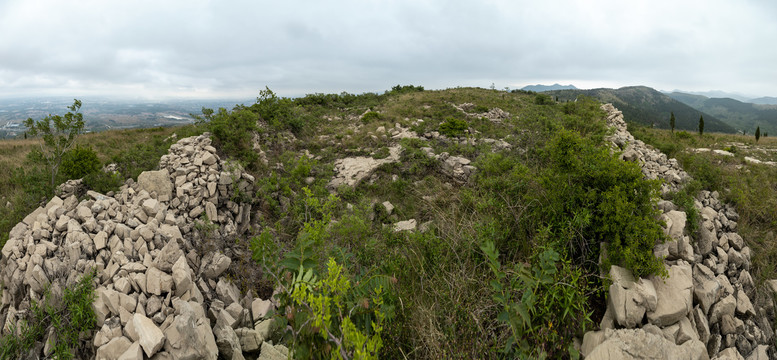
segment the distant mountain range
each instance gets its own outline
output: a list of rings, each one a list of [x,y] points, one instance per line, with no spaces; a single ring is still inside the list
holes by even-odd
[[[676,130],[697,131],[700,116],[704,116],[705,131],[714,132],[735,133],[735,129],[713,113],[705,112],[651,88],[643,86],[632,86],[615,89],[604,88],[587,90],[557,90],[544,92],[561,101],[573,101],[580,95],[590,96],[606,103],[611,103],[624,113],[625,119],[628,121],[661,128],[670,128],[669,122],[670,114],[674,113],[676,120]]]
[[[535,85],[529,85],[520,89],[523,90],[528,91],[541,92],[558,90],[573,89],[571,90],[578,89],[573,85],[561,85],[556,83],[552,85],[543,85],[539,84]]]
[[[752,102],[744,102],[730,98],[711,98],[704,96],[678,92],[674,92],[667,95],[698,110],[712,115],[723,121],[734,128],[739,132],[744,132],[748,134],[753,134],[758,126],[762,132],[769,132],[773,134],[777,134],[777,105],[777,98],[767,97],[749,100]]]

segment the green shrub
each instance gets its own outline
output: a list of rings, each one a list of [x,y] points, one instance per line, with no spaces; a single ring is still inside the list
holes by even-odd
[[[83,177],[83,184],[88,188],[99,193],[107,193],[111,191],[117,191],[125,181],[118,173],[98,171],[89,174]]]
[[[538,105],[550,105],[555,104],[555,103],[550,95],[542,93],[537,93],[534,99],[534,103]]]
[[[284,316],[277,318],[283,323],[288,323],[287,331],[293,341],[292,346],[293,357],[299,359],[339,358],[344,359],[377,359],[383,344],[381,336],[386,320],[383,308],[383,287],[379,286],[369,289],[369,297],[363,297],[353,286],[349,276],[341,265],[330,257],[325,276],[321,277],[312,270],[301,265],[287,283],[281,285],[281,292],[279,296],[280,308]],[[363,279],[362,284],[374,284],[370,280]]]
[[[100,162],[95,151],[90,147],[85,147],[78,146],[65,153],[63,156],[61,167],[61,172],[69,179],[78,179],[100,170]]]
[[[606,242],[608,255],[604,265],[617,264],[627,267],[637,276],[663,273],[663,264],[652,253],[654,245],[665,238],[654,207],[660,185],[658,181],[645,180],[638,164],[621,161],[607,150],[573,132],[560,131],[544,149],[545,158],[549,163],[540,180],[546,192],[533,199],[544,206],[535,208],[535,216],[545,219],[551,237],[561,241],[576,265],[596,264],[599,254],[599,242]]]
[[[465,120],[461,120],[453,117],[448,117],[444,122],[440,124],[439,132],[444,135],[451,137],[457,137],[463,135],[468,128],[468,124]]]
[[[692,135],[686,131],[678,131],[676,134],[677,137],[681,139],[691,139],[692,137]]]
[[[260,91],[260,95],[257,99],[255,104],[249,108],[257,114],[272,127],[278,130],[288,130],[296,134],[300,133],[304,125],[294,113],[293,101],[289,98],[279,97],[267,87]]]
[[[370,112],[366,112],[361,118],[361,121],[365,124],[367,124],[371,122],[380,120],[382,118],[381,114],[375,111],[368,111]]]

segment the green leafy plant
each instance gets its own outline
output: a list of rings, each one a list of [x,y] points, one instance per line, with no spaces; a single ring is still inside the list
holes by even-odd
[[[80,100],[75,99],[73,105],[68,106],[69,112],[63,116],[57,115],[49,115],[38,121],[28,118],[24,123],[28,130],[27,133],[32,136],[41,136],[43,141],[41,144],[41,152],[51,171],[51,184],[53,187],[64,156],[73,146],[77,137],[83,130],[85,124],[83,120],[83,115],[80,110],[82,104]]]
[[[452,137],[457,137],[463,135],[468,128],[468,123],[464,120],[459,119],[452,117],[448,117],[444,122],[440,124],[439,132],[444,135]]]
[[[569,262],[562,261],[559,254],[551,248],[543,251],[533,259],[531,266],[519,263],[510,268],[503,268],[499,260],[499,253],[492,241],[485,241],[480,248],[486,256],[489,267],[495,278],[490,282],[493,298],[500,307],[500,313],[496,318],[510,328],[510,335],[502,352],[511,357],[524,358],[557,358],[565,356],[575,359],[580,356],[573,346],[572,340],[577,333],[582,332],[591,325],[590,312],[587,308],[586,297],[587,284],[580,270],[570,266]]]
[[[379,286],[373,289],[370,298],[355,298],[351,282],[343,267],[330,257],[325,275],[322,279],[311,269],[301,265],[285,285],[281,284],[280,306],[285,312],[285,321],[289,323],[288,332],[293,338],[292,350],[294,358],[307,359],[377,359],[383,344],[381,337],[386,319],[382,310],[383,304],[383,288]]]

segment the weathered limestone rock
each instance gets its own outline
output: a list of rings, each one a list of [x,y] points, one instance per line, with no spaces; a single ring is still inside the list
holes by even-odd
[[[648,311],[647,316],[650,323],[659,326],[667,326],[675,323],[688,314],[693,306],[692,293],[693,287],[691,266],[686,263],[673,265],[668,268],[668,278],[664,279],[655,276],[651,278],[656,291],[658,300],[655,311]]]
[[[609,290],[608,305],[615,316],[615,320],[622,326],[632,328],[641,323],[647,309],[655,310],[657,297],[655,288],[651,282],[641,279],[637,283],[629,270],[613,265],[610,269],[610,278],[612,282]]]
[[[721,299],[716,303],[712,307],[709,318],[709,323],[714,324],[721,320],[724,315],[733,316],[735,311],[736,305],[736,301],[734,295],[729,295]]]
[[[649,333],[641,329],[624,329],[616,331],[610,330],[605,331],[605,340],[590,352],[586,359],[591,360],[641,359],[709,359],[704,344],[696,340],[689,340],[679,346],[659,335]]]
[[[209,323],[200,305],[192,302],[179,301],[173,303],[176,308],[176,314],[175,319],[171,325],[164,330],[166,340],[164,349],[175,359],[197,359],[216,360],[218,355],[218,348],[212,331]]]
[[[147,191],[149,194],[156,193],[157,197],[156,198],[161,201],[169,201],[172,197],[173,185],[166,170],[160,170],[156,171],[146,171],[141,173],[138,177],[138,184],[141,189]]]
[[[117,359],[130,347],[131,343],[126,337],[121,336],[112,339],[106,344],[97,349],[96,358],[98,360],[110,360]]]
[[[693,269],[694,296],[701,306],[702,310],[706,313],[708,312],[710,307],[717,301],[720,295],[720,290],[721,286],[714,274],[709,268],[701,264],[696,264]]]
[[[146,356],[151,357],[158,351],[161,349],[165,342],[165,334],[153,323],[154,322],[141,314],[135,313],[132,319],[135,330],[139,337],[139,342],[145,352]]]
[[[408,231],[415,231],[416,227],[417,227],[417,223],[415,219],[408,219],[410,220],[400,221],[396,223],[395,223],[393,228],[395,232]]]
[[[143,354],[143,350],[138,342],[133,342],[128,348],[118,359],[121,360],[144,360]]]
[[[328,183],[328,188],[332,189],[336,189],[340,186],[345,185],[353,187],[366,178],[373,174],[376,169],[380,166],[387,163],[391,163],[399,161],[402,150],[401,145],[396,145],[389,148],[390,155],[386,158],[382,159],[374,159],[370,157],[351,157],[337,160],[334,165],[336,176]]]

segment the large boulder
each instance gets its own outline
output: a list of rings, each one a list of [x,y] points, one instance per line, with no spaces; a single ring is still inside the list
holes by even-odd
[[[200,305],[194,302],[187,302],[180,300],[175,300],[173,305],[176,309],[176,314],[175,319],[170,326],[165,329],[164,334],[166,338],[164,349],[175,359],[197,359],[216,360],[218,356],[218,348],[209,321],[205,315],[204,311]]]
[[[668,268],[668,277],[664,279],[658,276],[653,276],[651,279],[656,291],[658,300],[657,305],[654,311],[648,311],[647,315],[649,322],[657,326],[662,327],[674,324],[687,315],[692,308],[693,290],[692,270],[690,265],[681,261],[678,265],[673,265]]]
[[[605,333],[603,342],[594,348],[585,359],[592,360],[650,359],[682,359],[705,360],[709,359],[705,345],[699,340],[688,340],[681,345],[677,345],[660,335],[647,332],[642,329],[627,329],[615,330],[607,329]]]
[[[716,277],[713,271],[706,266],[701,264],[696,264],[693,269],[694,296],[700,305],[705,314],[709,311],[710,307],[719,300],[721,286]]]
[[[141,190],[146,190],[149,194],[156,193],[157,199],[161,201],[167,201],[172,198],[173,190],[173,185],[166,170],[160,170],[156,171],[146,171],[141,173],[138,177],[138,184]]]
[[[610,269],[610,278],[612,282],[609,289],[608,306],[611,308],[616,320],[620,325],[631,329],[641,323],[646,311],[651,310],[655,310],[657,298],[656,291],[652,283],[643,279],[635,280],[632,274],[629,270],[613,265]]]

